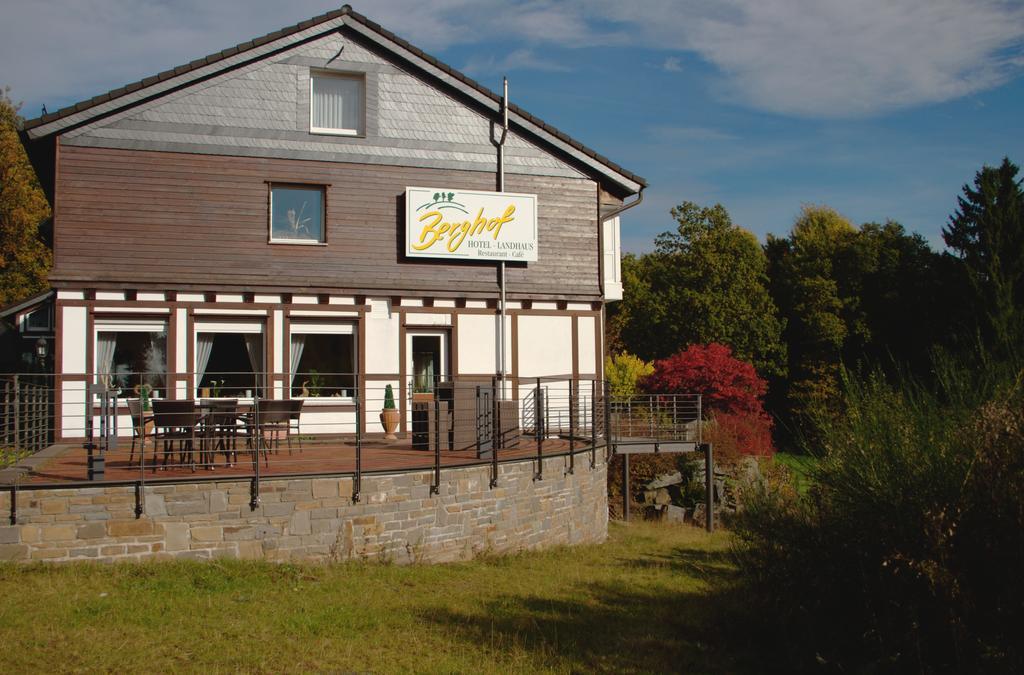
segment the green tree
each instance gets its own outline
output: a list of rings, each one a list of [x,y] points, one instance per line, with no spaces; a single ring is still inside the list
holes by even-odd
[[[963,195],[958,197],[958,208],[950,218],[948,227],[943,229],[943,237],[946,244],[963,263],[974,294],[980,327],[990,342],[999,348],[1016,345],[1024,327],[1024,211],[1024,192],[1016,176],[1020,169],[1006,157],[999,167],[984,166],[975,176],[973,188],[964,184]]]
[[[769,261],[772,294],[786,322],[785,339],[789,348],[788,379],[773,381],[771,403],[774,408],[786,410],[791,421],[808,431],[812,430],[815,420],[830,412],[839,393],[839,379],[843,347],[850,334],[863,334],[865,328],[859,312],[859,296],[841,292],[840,283],[849,284],[851,280],[839,272],[852,265],[849,254],[858,232],[847,219],[829,207],[806,205],[797,219],[788,238],[769,237],[765,248]]]
[[[856,370],[867,365],[923,375],[930,369],[931,346],[946,343],[963,316],[957,277],[919,234],[908,234],[899,222],[867,223],[856,229],[846,218],[827,206],[805,206],[787,238],[769,237],[766,245],[772,294],[786,321],[785,339],[789,348],[789,380],[773,380],[769,405],[791,428],[796,425],[813,437],[815,424],[836,412],[842,367]]]
[[[623,261],[624,300],[610,307],[610,342],[635,353],[643,359],[664,358],[691,344],[721,343],[730,346],[737,358],[753,363],[762,376],[779,376],[785,372],[785,349],[781,340],[782,326],[777,310],[768,292],[767,259],[754,234],[733,224],[724,206],[703,207],[691,202],[684,202],[670,211],[678,224],[676,230],[658,235],[654,252],[638,257],[626,256]]]
[[[20,105],[15,105],[8,96],[9,88],[0,94],[0,306],[14,302],[46,288],[48,272],[52,263],[52,253],[41,238],[41,227],[50,215],[50,208],[17,134],[23,121],[18,112]]]

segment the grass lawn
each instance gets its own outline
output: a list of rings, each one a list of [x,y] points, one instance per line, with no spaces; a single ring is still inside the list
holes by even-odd
[[[798,454],[782,452],[778,452],[773,457],[773,461],[777,462],[788,468],[792,474],[796,490],[800,495],[805,494],[811,483],[811,474],[817,465],[819,460],[815,457],[805,454]]]
[[[729,587],[734,572],[727,554],[728,534],[709,535],[690,526],[635,523],[625,526],[613,522],[608,543],[440,566],[399,566],[351,563],[330,566],[237,562],[41,566],[0,565],[0,643],[6,646],[2,662],[6,672],[89,670],[183,670],[438,672],[524,671],[715,672],[757,671],[755,662],[726,648],[718,626],[721,606],[713,596]]]

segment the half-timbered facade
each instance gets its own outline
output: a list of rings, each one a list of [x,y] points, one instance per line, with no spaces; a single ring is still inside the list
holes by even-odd
[[[346,7],[26,123],[22,138],[54,208],[54,344],[58,437],[79,438],[87,389],[100,374],[141,373],[156,397],[191,398],[229,387],[240,397],[309,397],[303,419],[325,431],[351,432],[357,424],[355,400],[363,401],[362,432],[378,431],[384,384],[402,393],[416,389],[418,378],[493,378],[504,370],[511,383],[546,375],[590,379],[602,376],[604,302],[620,298],[617,212],[644,188],[643,180],[513,105],[508,108],[509,132],[499,152],[503,99]],[[420,259],[406,255],[407,189],[414,186],[467,191],[497,191],[499,154],[504,167],[504,191],[536,196],[536,262],[506,261],[504,307],[497,260]],[[403,431],[408,429],[408,396],[399,395]]]

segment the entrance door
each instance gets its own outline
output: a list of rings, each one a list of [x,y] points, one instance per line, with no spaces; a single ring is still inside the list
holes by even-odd
[[[448,360],[449,356],[449,335],[447,331],[417,331],[407,333],[407,372],[410,378],[410,386],[413,394],[432,395],[435,391],[439,382],[447,381],[449,374]]]

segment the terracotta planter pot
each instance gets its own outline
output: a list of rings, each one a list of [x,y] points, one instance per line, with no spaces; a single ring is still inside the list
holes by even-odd
[[[400,420],[400,412],[396,409],[384,409],[380,414],[380,419],[385,432],[384,439],[393,440],[397,439],[395,432],[397,430]]]

